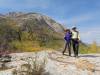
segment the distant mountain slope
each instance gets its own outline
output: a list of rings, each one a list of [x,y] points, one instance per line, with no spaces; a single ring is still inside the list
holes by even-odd
[[[49,17],[41,14],[35,13],[23,13],[19,12],[19,13],[14,12],[11,12],[5,16],[8,17],[9,17],[21,24],[24,22],[29,21],[33,21],[34,23],[34,21],[38,24],[36,25],[45,26],[47,27],[47,25],[49,29],[50,28],[55,31],[58,32],[63,32],[63,28],[64,29],[62,25],[58,23]]]
[[[0,33],[0,49],[25,49],[29,47],[31,47],[31,49],[36,46],[35,44],[39,45],[40,46],[44,46],[51,47],[57,45],[55,46],[59,46],[63,45],[62,42],[63,38],[63,34],[64,30],[63,26],[55,21],[49,17],[41,14],[35,13],[27,13],[15,12],[11,12],[5,15],[1,15],[0,18],[0,30],[1,28]]]

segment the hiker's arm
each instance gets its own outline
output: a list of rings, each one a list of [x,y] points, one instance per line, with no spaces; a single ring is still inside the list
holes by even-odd
[[[77,30],[78,36],[77,37],[80,42],[80,35],[78,31]]]
[[[78,39],[80,42],[80,35],[78,31]]]

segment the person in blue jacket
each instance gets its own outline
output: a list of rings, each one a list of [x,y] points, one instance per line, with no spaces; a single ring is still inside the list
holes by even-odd
[[[64,38],[66,42],[65,47],[62,53],[63,53],[63,56],[66,50],[67,47],[69,54],[70,57],[71,55],[71,40],[72,34],[70,30],[71,29],[67,29],[65,30],[66,34],[65,32],[65,37]]]

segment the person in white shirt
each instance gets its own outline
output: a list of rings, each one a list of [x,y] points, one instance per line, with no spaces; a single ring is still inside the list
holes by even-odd
[[[76,27],[73,27],[71,33],[72,31],[72,43],[74,54],[75,57],[78,57],[79,45],[80,38],[79,33],[80,32],[78,32]]]

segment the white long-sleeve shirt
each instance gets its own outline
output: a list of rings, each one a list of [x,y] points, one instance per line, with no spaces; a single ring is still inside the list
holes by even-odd
[[[77,37],[80,41],[80,36],[78,31],[73,31],[72,29],[72,39],[77,39]]]

